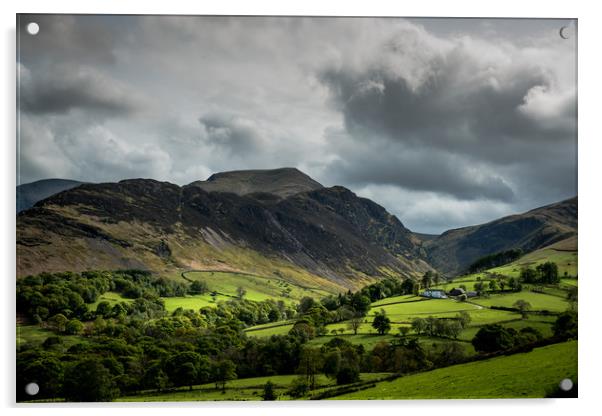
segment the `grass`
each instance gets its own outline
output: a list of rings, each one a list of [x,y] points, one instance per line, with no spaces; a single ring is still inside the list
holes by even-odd
[[[16,339],[17,347],[23,346],[29,343],[38,345],[41,344],[49,337],[58,335],[48,329],[42,328],[37,325],[16,325]],[[65,348],[80,342],[85,342],[84,338],[76,335],[69,335],[59,334]]]
[[[193,295],[181,297],[166,297],[161,299],[164,301],[166,311],[170,313],[179,308],[196,310],[197,311],[201,308],[208,306],[215,307],[219,301],[233,299],[229,297],[220,295],[216,295],[215,303],[210,294],[205,294],[203,295]]]
[[[152,392],[130,396],[121,397],[117,401],[217,401],[230,401],[235,400],[239,401],[262,400],[261,396],[265,384],[270,380],[274,385],[274,391],[281,401],[291,399],[286,393],[293,380],[298,376],[294,375],[279,375],[277,376],[259,377],[253,378],[233,380],[227,383],[226,388],[226,392],[222,393],[220,389],[216,389],[214,383],[206,384],[193,387],[192,392],[186,388],[181,388],[172,391],[160,393]],[[322,375],[317,375],[316,380],[317,385],[316,391],[327,387],[334,387],[337,382]],[[362,381],[378,380],[389,375],[388,373],[364,373],[360,375]]]
[[[280,322],[272,323],[260,325],[249,328],[245,331],[248,336],[257,337],[269,337],[273,335],[286,335],[293,327],[294,323],[289,323],[289,321],[284,321]]]
[[[486,360],[463,364],[403,377],[390,381],[379,382],[375,387],[360,391],[332,398],[341,400],[440,399],[507,398],[542,398],[565,377],[577,382],[577,341],[552,345],[536,349],[531,352],[493,358]]]
[[[517,300],[524,300],[530,303],[532,310],[545,310],[557,312],[565,311],[568,307],[568,302],[564,298],[547,294],[538,293],[527,291],[517,292],[493,295],[488,298],[481,298],[473,299],[472,302],[484,306],[489,307],[493,306],[512,307]]]
[[[99,303],[104,301],[108,302],[112,306],[119,303],[124,302],[130,303],[134,300],[128,299],[123,297],[118,293],[112,292],[106,292],[100,295],[94,303],[88,305],[89,310],[95,311]]]
[[[186,278],[193,280],[201,280],[206,282],[210,290],[218,292],[226,295],[237,296],[237,288],[242,287],[246,290],[245,299],[253,301],[260,301],[269,299],[282,300],[288,303],[299,300],[305,296],[319,298],[327,296],[330,293],[321,289],[307,286],[303,287],[274,276],[269,277],[243,273],[216,271],[200,271],[196,272],[186,272]]]
[[[512,328],[516,330],[519,330],[526,327],[532,327],[540,331],[544,337],[549,337],[553,335],[552,326],[550,322],[545,322],[531,318],[533,319],[518,320],[502,323],[502,327],[503,326],[507,328]],[[476,334],[480,328],[480,326],[470,326],[462,331],[459,337],[460,340],[471,341]]]

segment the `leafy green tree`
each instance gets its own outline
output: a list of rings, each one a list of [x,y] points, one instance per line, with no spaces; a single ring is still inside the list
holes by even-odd
[[[244,287],[238,286],[240,287],[237,287],[236,291],[238,299],[242,300],[247,293],[246,289],[242,288]]]
[[[388,332],[391,328],[391,323],[390,319],[386,315],[385,309],[381,309],[381,311],[376,313],[373,320],[372,327],[374,327],[381,336]]]
[[[297,372],[305,376],[308,385],[310,389],[314,390],[316,385],[315,378],[322,367],[322,355],[319,349],[306,346],[304,346],[301,350]]]
[[[564,312],[559,315],[553,325],[554,336],[566,339],[576,339],[578,334],[577,313],[578,312],[570,310]]]
[[[276,396],[274,387],[274,383],[268,380],[264,386],[262,397],[264,401],[272,401],[276,400]]]
[[[424,318],[414,318],[412,321],[412,328],[416,334],[420,335],[426,331],[426,322]]]
[[[512,333],[502,326],[498,324],[492,324],[481,327],[472,340],[472,343],[476,350],[480,352],[492,352],[506,350],[512,348],[514,345],[514,338]]]
[[[306,377],[301,376],[295,378],[291,383],[288,390],[289,395],[294,398],[299,398],[305,396],[309,391],[309,385]]]
[[[206,282],[202,280],[194,280],[190,285],[188,289],[188,293],[192,295],[196,295],[203,294],[209,292],[209,288]]]
[[[513,305],[514,308],[518,309],[518,310],[522,317],[522,319],[527,319],[528,316],[528,312],[531,308],[531,304],[523,299],[518,299]]]
[[[207,357],[191,351],[183,351],[169,358],[165,364],[165,369],[170,381],[176,386],[188,386],[191,391],[193,384],[206,382],[209,375],[209,360]]]
[[[367,314],[371,306],[371,302],[370,298],[366,296],[361,294],[361,292],[357,292],[352,296],[351,301],[351,306],[359,315],[364,316]]]
[[[560,278],[558,272],[558,267],[556,263],[548,261],[537,266],[536,268],[537,274],[538,272],[540,282],[546,284],[555,284],[559,282]]]
[[[68,401],[83,402],[101,402],[110,401],[119,396],[120,392],[109,370],[102,365],[100,361],[94,358],[90,358],[79,362],[69,368],[65,373],[63,389],[63,395]]]
[[[537,271],[529,267],[525,267],[521,269],[520,274],[520,280],[524,283],[537,283],[538,279],[538,275]]]
[[[338,372],[336,376],[338,386],[339,385],[348,384],[353,383],[359,381],[360,375],[359,369],[353,366],[343,365]]]
[[[59,313],[51,317],[48,321],[49,325],[50,323],[51,328],[58,332],[64,332],[66,327],[67,322],[68,324],[68,319],[63,314]]]
[[[68,334],[73,335],[77,335],[82,333],[84,328],[84,324],[78,320],[76,319],[72,319],[66,324],[65,328],[65,332]]]
[[[498,284],[496,280],[490,280],[488,286],[490,291],[497,291],[498,289]]]
[[[236,379],[237,376],[236,371],[236,366],[231,360],[227,359],[223,359],[215,363],[213,369],[213,376],[217,387],[221,387],[222,393],[225,393],[226,383],[230,380]]]
[[[363,322],[363,318],[360,316],[353,316],[355,317],[351,318],[347,324],[348,329],[353,331],[354,335],[357,335],[358,330],[361,326]]]
[[[341,364],[341,354],[338,349],[334,349],[324,355],[323,362],[323,372],[327,377],[332,378],[336,378],[336,376],[339,371]]]

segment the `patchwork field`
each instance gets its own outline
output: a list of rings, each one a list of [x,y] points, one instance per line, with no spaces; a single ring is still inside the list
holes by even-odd
[[[548,294],[537,293],[528,291],[521,291],[523,292],[511,293],[497,294],[487,298],[478,298],[471,301],[479,305],[489,307],[493,306],[508,307],[513,307],[514,303],[519,300],[525,300],[531,304],[531,309],[535,311],[548,310],[548,311],[561,312],[567,309],[569,305],[566,299],[562,297]]]
[[[578,374],[577,363],[577,342],[573,341],[535,349],[531,352],[493,358],[487,360],[452,366],[379,383],[372,388],[332,398],[338,400],[361,400],[430,399],[509,398],[543,398],[565,378],[569,378],[576,383]]]
[[[222,295],[237,297],[237,288],[241,287],[246,290],[245,299],[256,301],[260,301],[268,299],[281,300],[288,302],[297,301],[306,296],[317,298],[324,297],[331,293],[317,287],[303,286],[285,280],[277,277],[267,277],[253,274],[233,272],[211,271],[191,271],[184,273],[184,276],[191,281],[198,280],[204,281],[208,286],[210,290]]]
[[[263,387],[269,381],[273,383],[275,392],[279,400],[290,400],[287,391],[297,375],[281,375],[277,376],[262,377],[234,380],[227,383],[225,393],[222,393],[221,389],[216,389],[215,385],[211,383],[197,386],[193,386],[193,390],[188,390],[188,388],[181,388],[177,390],[161,393],[152,392],[139,394],[134,396],[127,396],[119,398],[118,401],[130,401],[134,402],[141,401],[213,401],[217,400],[228,401],[237,400],[241,401],[262,400]],[[316,376],[317,392],[336,386],[336,381],[321,374]],[[387,373],[364,373],[360,375],[361,381],[366,381],[379,380],[390,375]]]

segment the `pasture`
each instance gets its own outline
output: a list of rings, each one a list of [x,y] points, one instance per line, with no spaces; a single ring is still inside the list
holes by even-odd
[[[147,402],[174,401],[252,401],[262,400],[263,387],[269,381],[274,384],[274,390],[279,400],[290,400],[287,391],[297,375],[280,375],[278,376],[259,377],[253,378],[232,380],[227,383],[225,393],[222,393],[221,389],[216,389],[213,383],[196,386],[191,390],[187,388],[180,388],[165,392],[150,392],[138,394],[134,396],[125,396],[118,399],[118,401],[133,402],[143,401]],[[322,390],[336,386],[336,381],[321,374],[316,376],[316,391]],[[366,381],[379,380],[390,375],[387,373],[362,373],[360,377],[361,381]]]
[[[538,293],[527,291],[523,291],[519,292],[515,292],[491,295],[491,296],[487,298],[483,297],[474,299],[471,301],[479,305],[489,307],[493,306],[508,307],[513,307],[514,303],[519,300],[525,300],[531,304],[531,310],[536,311],[546,310],[556,312],[561,312],[566,310],[569,305],[565,298],[558,296],[542,293]]]
[[[447,367],[413,375],[406,376],[390,381],[379,382],[375,387],[331,398],[337,400],[378,400],[413,399],[458,399],[509,398],[542,398],[558,385],[559,381],[565,378],[569,378],[576,382],[578,373],[577,366],[577,340],[535,349],[527,353],[522,353]]]

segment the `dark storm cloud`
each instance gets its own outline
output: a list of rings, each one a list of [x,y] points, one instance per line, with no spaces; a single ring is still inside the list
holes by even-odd
[[[463,200],[486,199],[504,201],[513,201],[514,193],[509,185],[503,178],[477,168],[474,163],[468,163],[464,157],[451,155],[439,152],[434,149],[428,150],[405,149],[400,146],[379,143],[373,140],[368,146],[360,146],[361,151],[341,152],[345,159],[336,161],[329,167],[332,173],[338,180],[363,186],[373,184],[382,184],[398,186],[411,190],[422,191],[431,191],[454,196]]]
[[[112,64],[116,62],[116,52],[120,44],[126,42],[129,34],[137,28],[137,19],[129,16],[89,15],[45,15],[25,14],[19,16],[19,40],[20,44],[19,57],[20,61],[24,63],[35,62],[39,65],[49,65],[66,60],[75,61],[81,64],[93,64],[97,65]],[[26,29],[28,22],[37,22],[41,31],[35,37],[28,34]]]
[[[20,71],[20,107],[22,111],[37,114],[63,114],[75,109],[79,109],[93,112],[97,115],[102,114],[110,114],[118,116],[125,116],[143,106],[142,101],[137,92],[133,91],[129,87],[90,67],[79,67],[64,65],[58,65],[55,71],[41,74],[32,74],[27,67],[21,66]]]
[[[224,115],[214,114],[202,116],[198,119],[204,131],[204,137],[206,142],[212,145],[226,149],[231,155],[248,155],[256,151],[260,148],[262,140],[261,135],[257,130],[257,126],[252,121],[234,117],[228,117]]]
[[[574,153],[576,118],[576,96],[573,85],[564,85],[550,66],[532,59],[525,59],[524,51],[509,45],[482,44],[463,39],[440,42],[420,28],[409,26],[385,39],[376,53],[360,65],[341,65],[323,70],[320,75],[322,82],[329,87],[335,104],[343,114],[348,143],[338,140],[332,145],[340,150],[338,159],[326,170],[334,177],[352,184],[393,184],[407,189],[441,192],[463,200],[490,199],[511,202],[527,181],[534,188],[568,182],[562,179],[575,176]],[[564,186],[557,194],[577,192],[574,186]],[[569,159],[570,163],[554,163],[558,156]],[[537,170],[540,174],[525,176],[526,171]]]

